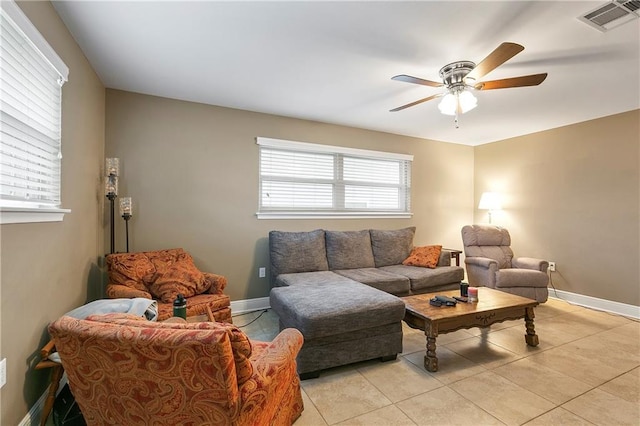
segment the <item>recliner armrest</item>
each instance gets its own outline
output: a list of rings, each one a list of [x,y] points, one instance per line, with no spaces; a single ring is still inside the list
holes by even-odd
[[[494,266],[497,271],[498,267],[498,263],[496,260],[488,258],[482,257],[466,257],[465,260],[465,264],[468,265],[473,265],[483,267],[488,269],[492,266]]]
[[[541,271],[546,273],[547,269],[549,265],[548,261],[541,259],[526,257],[521,257],[512,259],[512,266],[516,268],[523,269],[528,269]]]
[[[106,295],[110,298],[141,298],[154,299],[154,297],[148,292],[135,289],[124,285],[118,284],[108,283],[106,290]]]

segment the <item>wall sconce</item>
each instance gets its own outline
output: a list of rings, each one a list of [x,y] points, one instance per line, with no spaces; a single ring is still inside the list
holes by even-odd
[[[126,237],[126,252],[129,253],[129,239],[128,222],[132,215],[132,197],[124,197],[120,199],[120,214],[125,221]]]
[[[478,207],[478,209],[483,210],[488,210],[489,219],[489,223],[492,224],[492,212],[498,210],[502,210],[501,203],[501,199],[500,194],[493,192],[484,192],[481,197]]]
[[[114,220],[115,212],[114,201],[117,196],[118,188],[119,162],[119,158],[106,158],[105,165],[106,178],[105,181],[105,194],[110,202],[110,253],[115,253],[115,225]]]

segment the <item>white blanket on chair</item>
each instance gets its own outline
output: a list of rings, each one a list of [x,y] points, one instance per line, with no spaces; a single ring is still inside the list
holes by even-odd
[[[121,298],[119,299],[102,299],[91,302],[66,313],[65,316],[69,316],[78,319],[84,319],[91,315],[96,315],[112,313],[126,313],[144,317],[148,320],[153,321],[157,321],[158,312],[157,301],[144,298]],[[55,352],[49,355],[49,360],[59,363],[61,363],[59,353]]]
[[[65,316],[69,316],[78,319],[83,319],[91,315],[96,315],[111,313],[127,313],[139,316],[143,316],[150,321],[156,321],[158,313],[157,301],[144,298],[120,298],[118,299],[100,299],[81,306],[65,314]]]

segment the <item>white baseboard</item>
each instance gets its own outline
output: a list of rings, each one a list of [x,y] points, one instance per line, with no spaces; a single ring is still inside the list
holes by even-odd
[[[49,387],[45,391],[41,396],[31,408],[27,414],[21,421],[17,426],[35,426],[40,424],[40,420],[42,411],[43,410],[47,395],[48,395]],[[63,373],[56,395],[59,394],[62,389],[68,382],[67,375]],[[50,416],[53,416],[53,409],[50,414]]]
[[[231,301],[230,305],[232,313],[232,315],[237,314],[265,309],[270,308],[270,304],[269,297],[261,297],[263,298],[245,299],[246,300]]]
[[[578,305],[598,310],[612,313],[636,319],[640,319],[640,306],[632,305],[593,297],[550,288],[549,291],[549,297],[552,298],[566,301]]]

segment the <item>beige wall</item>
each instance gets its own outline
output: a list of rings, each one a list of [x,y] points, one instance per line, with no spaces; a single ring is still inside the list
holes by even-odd
[[[98,258],[108,249],[108,229],[101,183],[106,138],[106,155],[122,158],[121,194],[134,197],[134,216],[131,221],[131,249],[137,251],[182,246],[190,251],[201,269],[223,274],[230,278],[228,292],[233,301],[268,296],[269,280],[257,278],[257,267],[268,266],[267,237],[269,229],[283,230],[393,228],[417,226],[416,244],[440,243],[449,247],[461,247],[460,228],[466,223],[486,220],[485,212],[473,211],[482,191],[499,190],[505,195],[504,211],[495,220],[511,230],[516,254],[545,257],[559,264],[553,281],[559,289],[639,306],[639,118],[637,111],[474,148],[345,127],[203,105],[112,90],[105,89],[48,2],[24,2],[19,5],[70,68],[70,80],[63,89],[63,206],[73,210],[61,223],[1,225],[0,279],[0,352],[8,361],[8,382],[0,392],[0,424],[16,425],[45,390],[48,372],[33,372],[40,346],[46,341],[46,324],[71,309],[100,295],[103,283]],[[256,220],[259,157],[255,137],[261,136],[413,154],[413,218],[365,220]],[[118,217],[118,251],[124,250],[123,221]]]
[[[258,266],[268,266],[268,231],[273,230],[310,230],[316,228],[354,230],[372,228],[390,229],[417,225],[416,242],[420,244],[436,243],[460,248],[459,228],[471,220],[473,213],[473,148],[358,129],[167,99],[107,89],[106,155],[120,157],[122,171],[121,194],[133,197],[134,215],[130,222],[130,247],[133,252],[181,246],[191,252],[200,269],[225,275],[229,281],[227,292],[233,301],[268,296],[269,278],[258,279]],[[332,220],[258,220],[255,215],[258,203],[258,147],[254,140],[258,136],[410,154],[414,155],[412,179],[413,219]],[[118,250],[124,249],[123,222],[119,219]]]
[[[552,277],[556,289],[633,305],[640,306],[640,245],[639,182],[640,110],[629,112],[534,134],[475,147],[475,206],[483,191],[496,190],[504,195],[503,211],[494,217],[494,223],[508,228],[512,235],[513,246],[516,255],[545,258],[557,262],[557,271]],[[476,221],[487,221],[486,211],[476,211]]]
[[[19,2],[20,7],[70,69],[69,80],[63,88],[62,133],[62,195],[63,207],[71,209],[72,213],[65,216],[64,221],[55,223],[13,224],[1,226],[1,358],[7,358],[7,383],[0,391],[2,398],[1,402],[0,425],[17,425],[45,390],[49,371],[33,371],[32,367],[37,363],[40,346],[48,340],[46,333],[47,324],[65,312],[85,302],[88,297],[95,297],[102,278],[96,267],[97,256],[103,251],[103,204],[100,181],[104,151],[104,88],[77,45],[49,2]]]

